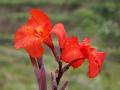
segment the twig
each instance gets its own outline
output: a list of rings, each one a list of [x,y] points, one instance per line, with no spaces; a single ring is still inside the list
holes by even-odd
[[[52,48],[51,49],[53,54],[57,63],[58,63],[59,67],[58,72],[58,76],[56,78],[57,86],[59,84],[61,76],[62,70],[62,61],[61,63],[60,58],[57,54],[56,48],[54,47]]]
[[[62,70],[63,73],[67,71],[70,67],[72,64],[81,59],[81,58],[77,59],[76,59],[71,62],[63,67]]]
[[[58,74],[58,75],[57,79],[56,77],[57,85],[59,85],[59,83],[64,73],[69,69],[72,64],[79,60],[80,59],[76,59],[74,60],[62,68],[61,69]]]
[[[55,47],[52,47],[51,49],[56,61],[60,66],[62,63],[60,60],[59,56],[57,55],[57,51]]]
[[[36,59],[32,57],[29,55],[30,59],[34,69],[35,77],[37,81],[38,87],[39,85],[38,90],[40,90],[39,79],[39,71],[38,66],[36,62]]]

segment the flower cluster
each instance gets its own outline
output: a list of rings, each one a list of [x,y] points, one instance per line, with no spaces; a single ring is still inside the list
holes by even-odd
[[[97,76],[101,69],[103,61],[105,57],[105,52],[99,52],[91,45],[90,40],[88,37],[86,37],[81,41],[83,42],[79,42],[77,37],[68,37],[66,34],[64,26],[62,23],[59,23],[55,24],[52,28],[52,23],[50,19],[42,10],[38,9],[31,9],[30,12],[31,16],[28,20],[26,24],[22,26],[16,31],[14,41],[14,45],[16,49],[23,48],[27,51],[30,56],[30,57],[34,58],[38,58],[42,57],[44,50],[42,46],[44,44],[45,44],[53,50],[54,49],[54,45],[52,39],[52,35],[54,34],[57,36],[61,53],[60,54],[58,57],[57,62],[63,63],[61,62],[63,62],[67,63],[74,68],[77,68],[81,66],[83,62],[87,59],[89,63],[89,72],[88,74],[90,78],[95,78],[93,77]]]
[[[100,72],[102,66],[102,62],[103,62],[105,56],[105,52],[99,52],[94,48],[92,47],[90,43],[90,39],[87,37],[86,36],[80,44],[77,37],[68,37],[66,36],[66,32],[65,32],[63,24],[57,24],[53,27],[52,31],[53,30],[52,32],[55,32],[58,38],[59,43],[61,50],[61,60],[67,63],[73,63],[70,65],[74,68],[78,68],[83,63],[85,59],[88,59],[89,63],[89,77],[93,78],[94,77]]]

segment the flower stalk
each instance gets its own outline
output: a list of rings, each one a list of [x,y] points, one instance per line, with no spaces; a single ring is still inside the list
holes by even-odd
[[[41,58],[37,58],[37,60],[34,58],[30,56],[30,59],[33,66],[36,79],[38,86],[38,90],[47,90],[46,78],[46,74],[45,69],[42,58],[40,57]]]
[[[60,61],[60,57],[58,56],[57,51],[54,45],[51,49],[54,56],[55,58],[55,61],[58,63],[58,65],[59,66],[58,69],[56,70],[56,76],[53,75],[51,72],[51,78],[52,78],[52,81],[53,83],[52,83],[52,86],[53,88],[52,88],[53,90],[58,90],[58,86],[63,75],[63,70],[62,70],[62,62]],[[61,90],[65,90],[66,87],[68,82],[65,85],[64,84]],[[64,88],[64,89],[63,89]]]
[[[47,90],[46,77],[46,73],[45,69],[42,58],[41,57],[37,59],[38,64],[39,68],[39,78],[40,90]]]

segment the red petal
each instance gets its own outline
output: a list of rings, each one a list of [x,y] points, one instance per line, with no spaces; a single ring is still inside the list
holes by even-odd
[[[43,49],[40,42],[35,41],[33,42],[29,45],[25,47],[26,51],[31,55],[29,56],[35,57],[33,58],[41,57],[43,53]]]
[[[52,24],[46,23],[43,28],[44,32],[43,30],[43,36],[48,37],[50,34],[51,29],[52,31]]]
[[[69,63],[74,60],[76,59],[83,58],[83,56],[81,52],[80,53],[79,49],[75,48],[68,48],[63,50],[62,51],[61,58],[64,62]]]
[[[80,45],[80,51],[85,55],[83,56],[88,57],[91,49],[90,43],[90,39],[87,37],[85,37]]]
[[[43,51],[43,49],[41,45],[41,39],[36,37],[35,34],[35,33],[32,27],[28,26],[22,26],[22,28],[21,26],[15,34],[14,43],[15,48],[17,49],[21,48],[25,48],[29,54],[33,57],[38,57],[42,55]]]
[[[28,19],[27,25],[35,27],[38,27],[39,25],[33,18],[29,18],[31,19]]]
[[[55,25],[52,30],[52,33],[55,33],[57,37],[59,42],[59,46],[62,48],[64,43],[66,39],[66,33],[64,27],[65,26],[61,23],[59,23]]]
[[[99,68],[103,67],[102,66],[103,61],[106,55],[105,56],[105,52],[97,52],[98,61],[99,65]]]
[[[15,34],[14,41],[14,45],[16,49],[22,48],[28,45],[35,40],[36,40],[35,36],[34,35],[34,29],[33,31],[32,27],[28,26],[22,26],[22,28],[21,26]]]
[[[31,9],[30,12],[32,17],[28,20],[28,25],[31,25],[35,28],[39,28],[39,27],[43,29],[43,33],[42,31],[43,36],[45,36],[45,37],[49,34],[52,29],[52,23],[48,16],[41,10],[39,9]]]
[[[69,63],[73,61],[74,60],[78,59],[83,59],[84,58],[82,53],[80,52],[79,48],[78,39],[75,37],[69,37],[71,38],[67,38],[63,48],[62,51],[61,58],[64,62]],[[75,68],[76,68],[80,66],[82,62],[81,60],[79,61],[75,61],[77,62],[71,65]]]
[[[72,64],[73,69],[74,68],[79,68],[77,67],[81,66],[85,59],[79,59],[79,60]]]
[[[90,39],[87,37],[85,37],[82,42],[82,43],[89,44],[90,44]]]
[[[77,49],[81,48],[79,47],[78,38],[76,37],[69,37],[67,38],[66,39],[66,40],[64,44],[63,49],[66,48],[72,47],[70,48],[74,47],[72,48],[77,47]]]
[[[55,46],[53,44],[51,35],[49,35],[44,41],[44,42],[48,47],[53,48]]]
[[[31,20],[36,22],[38,25],[43,25],[47,23],[51,24],[51,22],[49,18],[42,10],[38,9],[31,9],[30,12],[32,16],[32,17],[30,21],[31,24],[33,24],[31,21]]]
[[[103,52],[98,52],[95,51],[91,52],[91,53],[88,59],[89,59],[89,77],[92,78],[96,77],[99,73],[101,70],[103,61],[105,57],[105,53]]]

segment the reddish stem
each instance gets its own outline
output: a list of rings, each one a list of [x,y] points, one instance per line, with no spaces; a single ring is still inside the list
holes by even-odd
[[[80,59],[77,59],[73,60],[73,61],[62,68],[61,69],[58,74],[58,75],[57,79],[56,77],[57,85],[59,85],[59,83],[63,75],[70,67],[73,63],[79,60]]]
[[[60,67],[62,63],[62,61],[61,63],[60,58],[57,54],[57,51],[55,47],[52,47],[51,49],[56,61],[59,65]]]
[[[30,56],[30,59],[32,64],[34,68],[34,71],[37,82],[39,87],[38,90],[47,90],[46,79],[46,75],[44,65],[42,59],[43,58],[37,58],[37,60],[34,58]]]
[[[62,70],[63,73],[67,71],[70,67],[72,64],[81,59],[81,58],[77,59],[76,59],[71,62],[63,67]]]
[[[37,83],[39,87],[38,86],[38,90],[40,90],[39,77],[39,71],[38,66],[36,62],[36,59],[30,56],[30,59],[34,69],[35,76]]]
[[[61,63],[60,58],[57,54],[56,48],[53,46],[52,48],[50,47],[55,58],[55,59],[59,66],[58,72],[57,73],[56,82],[55,82],[53,74],[51,74],[52,82],[52,90],[57,90],[59,84],[62,77],[64,73],[65,72],[69,69],[72,64],[78,60],[80,59],[73,60],[73,61],[62,68],[62,61]],[[67,86],[68,82],[65,82],[62,88],[61,89],[61,90],[65,90],[66,86]],[[57,83],[57,86],[55,86],[55,83]]]
[[[60,80],[62,73],[61,75],[62,71],[62,61],[61,63],[60,58],[57,54],[56,48],[54,47],[52,48],[51,49],[53,54],[57,63],[58,63],[59,67],[58,72],[58,76],[56,78],[57,85],[59,85]]]
[[[41,57],[37,59],[39,68],[39,82],[40,90],[47,90],[46,78],[46,74],[45,69],[42,58]]]
[[[56,79],[52,72],[51,73],[51,80],[52,86],[52,90],[57,90],[57,86]]]

